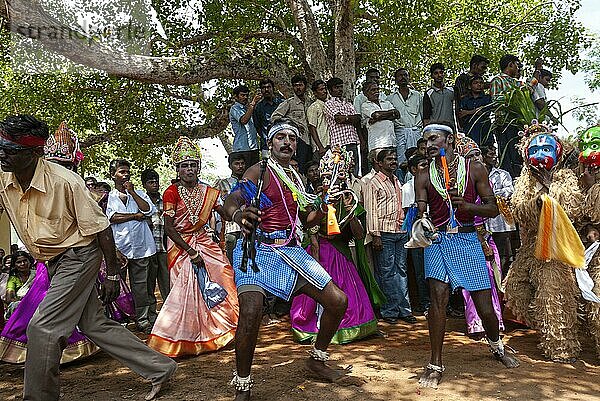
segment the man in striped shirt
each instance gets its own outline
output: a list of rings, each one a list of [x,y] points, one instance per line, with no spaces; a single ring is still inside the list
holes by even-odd
[[[396,324],[399,319],[411,324],[416,323],[416,319],[412,314],[408,296],[407,265],[407,251],[404,245],[408,239],[407,232],[402,230],[404,215],[401,201],[402,197],[401,186],[395,174],[397,167],[396,148],[383,148],[376,154],[375,162],[379,167],[379,171],[373,177],[366,186],[365,195],[365,208],[367,212],[367,232],[373,236],[373,249],[376,255],[376,261],[375,276],[388,301],[382,306],[380,311],[384,321],[390,324]]]

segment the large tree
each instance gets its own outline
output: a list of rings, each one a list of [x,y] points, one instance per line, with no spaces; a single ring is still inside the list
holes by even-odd
[[[171,143],[181,132],[197,138],[222,134],[226,128],[231,86],[241,81],[251,82],[270,76],[284,94],[289,94],[289,78],[298,71],[311,79],[339,76],[346,82],[346,95],[353,95],[357,74],[372,66],[380,67],[386,78],[398,66],[408,67],[417,87],[422,89],[429,81],[427,67],[433,61],[443,61],[453,76],[465,68],[472,53],[484,54],[493,60],[492,69],[503,52],[515,52],[529,63],[541,56],[555,72],[566,68],[575,72],[580,66],[579,54],[590,42],[584,28],[573,18],[580,5],[578,0],[554,1],[532,0],[454,0],[443,2],[432,0],[413,0],[402,2],[395,0],[284,0],[151,0],[135,2],[93,0],[81,3],[56,0],[1,0],[5,29],[43,45],[44,52],[55,54],[88,68],[83,72],[62,71],[32,76],[14,70],[14,60],[5,46],[4,53],[5,86],[11,95],[22,98],[3,102],[3,112],[41,111],[55,120],[67,115],[76,129],[85,134],[85,145],[109,143],[113,146],[140,143],[134,158],[160,154],[160,145]],[[98,26],[114,27],[114,20],[143,22],[143,37],[138,44],[86,34],[77,22],[83,13]],[[47,27],[78,34],[60,38]],[[7,47],[12,40],[5,35],[0,40]]]

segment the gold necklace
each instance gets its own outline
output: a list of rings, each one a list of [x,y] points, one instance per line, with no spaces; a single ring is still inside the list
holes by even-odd
[[[178,186],[178,191],[183,202],[190,215],[189,220],[192,225],[196,225],[199,220],[199,215],[202,207],[202,203],[201,201],[204,188],[198,183],[191,191],[187,188],[182,185]]]

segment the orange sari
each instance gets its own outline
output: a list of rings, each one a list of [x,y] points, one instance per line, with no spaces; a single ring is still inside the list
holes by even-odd
[[[167,256],[171,282],[171,290],[161,309],[148,341],[150,347],[170,357],[189,355],[195,355],[220,349],[233,340],[238,321],[239,309],[233,271],[232,267],[220,248],[205,231],[204,227],[218,201],[219,191],[199,183],[197,189],[190,194],[185,192],[187,203],[183,200],[177,185],[170,185],[163,195],[164,213],[174,217],[174,226],[185,242],[198,251],[203,258],[210,280],[222,286],[228,294],[225,300],[211,309],[208,308],[203,298],[188,254],[168,239]]]

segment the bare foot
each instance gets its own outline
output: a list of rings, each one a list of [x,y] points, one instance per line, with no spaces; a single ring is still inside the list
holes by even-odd
[[[250,400],[250,391],[236,391],[236,396],[234,400],[235,401],[245,401]]]
[[[154,384],[153,383],[152,388],[149,393],[145,396],[145,400],[148,401],[153,400],[158,394],[161,390],[163,386],[164,383],[157,383],[159,384]]]
[[[442,378],[442,373],[432,369],[426,368],[419,380],[419,385],[424,388],[432,388],[437,389],[438,385]]]
[[[501,356],[494,353],[495,358],[501,362],[507,368],[515,368],[521,365],[519,361],[514,354],[510,351],[505,349],[504,353],[505,354]]]
[[[349,369],[341,370],[337,370],[332,368],[328,366],[322,361],[317,361],[313,358],[309,358],[306,362],[306,365],[309,370],[310,371],[317,376],[329,382],[334,382],[338,380],[351,370]]]

